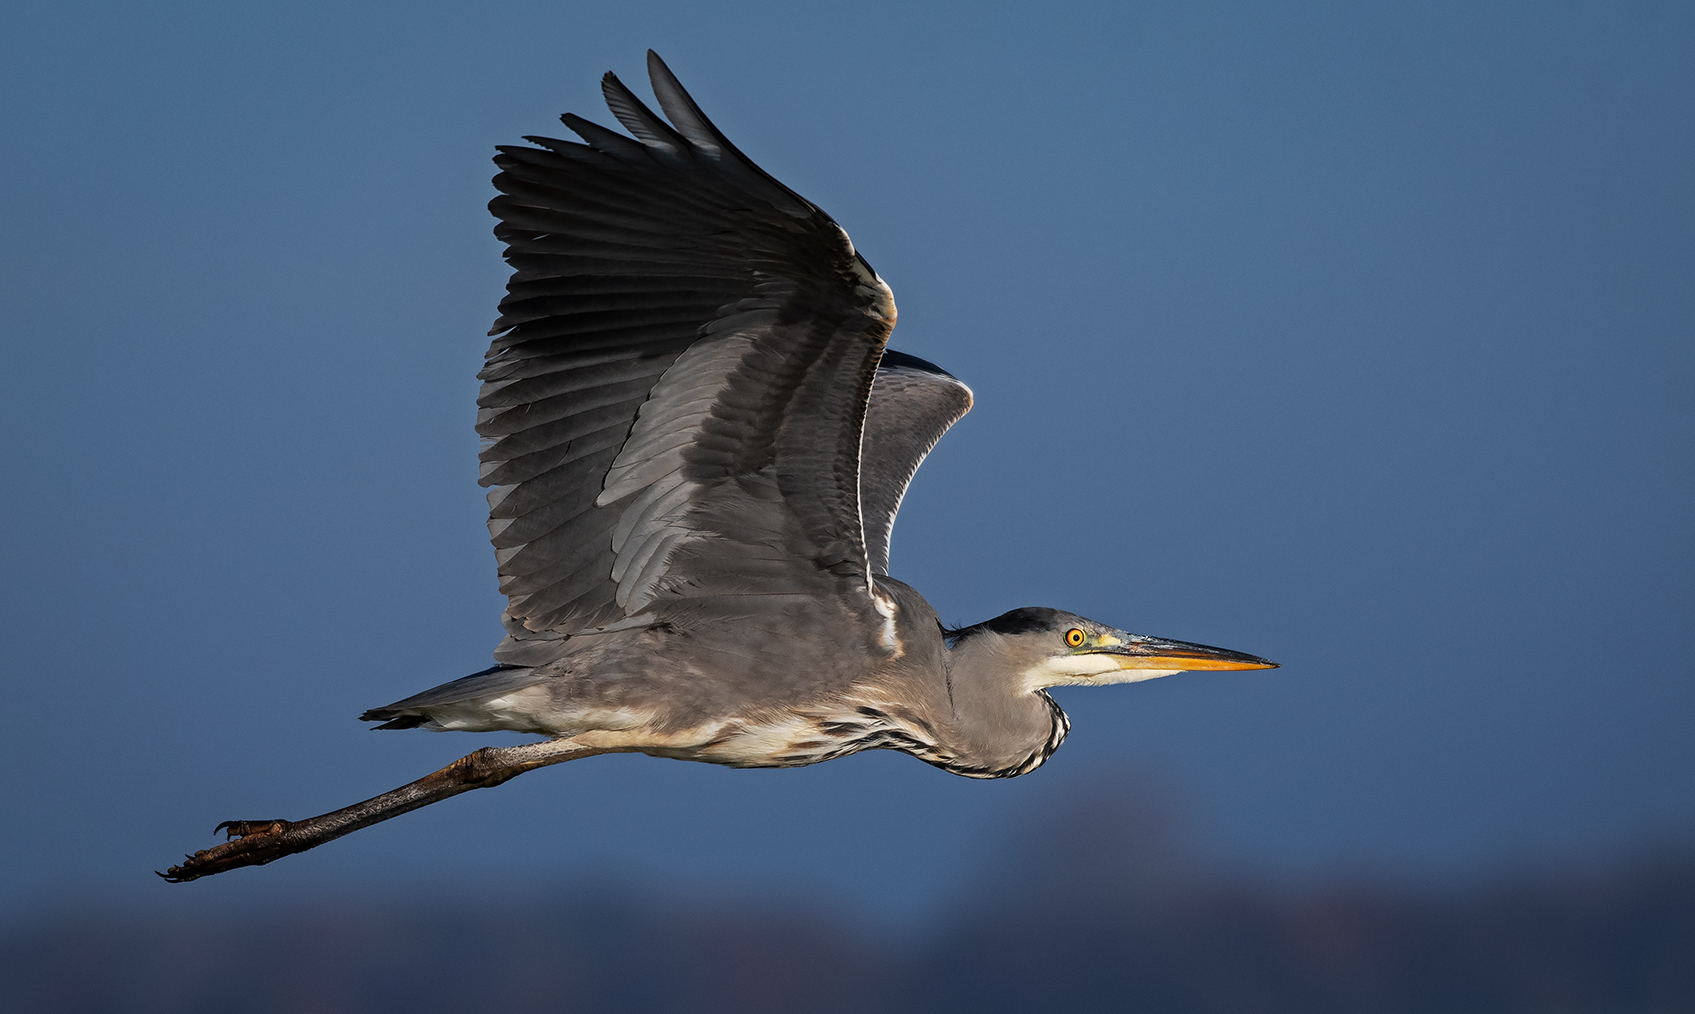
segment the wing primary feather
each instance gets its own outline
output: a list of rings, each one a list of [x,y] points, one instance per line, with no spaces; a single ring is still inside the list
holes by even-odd
[[[624,164],[633,166],[654,165],[649,148],[637,140],[631,139],[574,114],[566,113],[561,118],[563,123],[596,150]]]
[[[774,206],[788,214],[799,217],[822,213],[816,206],[764,171],[743,153],[720,132],[694,101],[657,53],[650,49],[647,54],[650,79],[657,99],[672,121],[686,133],[697,132],[705,138],[705,143],[715,149],[717,163],[727,168],[733,167],[737,174],[775,189],[780,198],[772,201]]]
[[[676,129],[698,148],[710,156],[717,158],[734,149],[700,109],[656,52],[650,49],[646,55],[650,79],[656,97],[662,109]]]
[[[676,158],[687,158],[689,149],[688,141],[657,116],[610,71],[602,77],[602,91],[608,106],[621,123],[647,147],[661,149],[666,155]]]

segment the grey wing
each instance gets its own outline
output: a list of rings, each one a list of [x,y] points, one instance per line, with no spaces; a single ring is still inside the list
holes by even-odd
[[[493,211],[513,272],[489,350],[479,399],[483,470],[509,637],[495,653],[501,662],[529,665],[548,659],[571,633],[640,621],[643,610],[663,598],[781,592],[821,573],[870,588],[858,497],[860,439],[869,390],[895,315],[892,296],[834,221],[750,162],[709,122],[656,55],[649,53],[649,72],[668,125],[609,73],[602,92],[633,139],[568,114],[562,119],[585,143],[529,136],[538,147],[501,147]]]
[[[920,464],[948,429],[972,408],[971,389],[932,363],[892,350],[885,350],[876,375],[864,426],[860,491],[867,550],[873,574],[888,575],[890,537],[893,524],[906,491]]]

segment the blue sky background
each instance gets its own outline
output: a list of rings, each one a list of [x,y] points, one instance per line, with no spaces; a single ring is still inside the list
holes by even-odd
[[[1144,785],[1169,798],[1208,861],[1287,878],[1361,871],[1436,881],[1695,836],[1695,186],[1695,13],[1680,3],[937,4],[13,4],[0,14],[0,512],[0,629],[5,677],[0,912],[96,897],[133,904],[252,903],[342,890],[414,892],[637,885],[646,890],[810,898],[873,921],[917,919],[978,884],[1014,839],[1068,807],[1134,806]],[[978,404],[920,473],[894,534],[894,569],[956,623],[1043,603],[1147,633],[1227,645],[1284,662],[1267,674],[1190,674],[1131,688],[1060,691],[1075,731],[1046,769],[1014,782],[974,783],[883,752],[798,771],[736,771],[636,757],[595,758],[454,800],[267,868],[170,889],[150,877],[226,818],[299,817],[349,803],[425,773],[491,738],[366,732],[357,713],[487,665],[500,611],[475,464],[474,381],[505,275],[486,211],[492,145],[552,132],[567,109],[608,124],[597,81],[610,68],[645,94],[642,55],[656,47],[728,137],[845,226],[900,302],[894,346],[939,362],[975,387]]]

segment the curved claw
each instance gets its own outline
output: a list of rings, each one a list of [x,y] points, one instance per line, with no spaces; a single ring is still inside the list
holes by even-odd
[[[222,844],[185,856],[184,863],[157,874],[168,882],[182,883],[238,867],[263,865],[308,847],[288,840],[285,835],[293,823],[285,820],[264,821],[228,821],[220,823],[213,833],[227,831],[230,839]]]

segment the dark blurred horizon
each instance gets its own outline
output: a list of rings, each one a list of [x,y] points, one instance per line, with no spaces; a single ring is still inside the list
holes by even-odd
[[[215,926],[328,898],[567,896],[600,883],[728,906],[815,905],[855,948],[944,937],[1009,862],[1003,845],[1052,822],[1085,842],[1117,832],[1054,805],[1138,779],[1182,816],[1181,851],[1207,876],[1284,898],[1353,878],[1385,898],[1484,890],[1540,870],[1607,870],[1657,843],[1695,843],[1695,523],[1695,6],[1659,1],[1067,4],[546,2],[252,5],[25,0],[0,18],[0,471],[0,666],[8,705],[0,799],[0,924],[24,928],[70,907]],[[885,752],[789,771],[737,771],[629,756],[591,758],[428,808],[263,869],[170,889],[150,872],[213,842],[217,821],[316,814],[404,783],[500,737],[367,732],[355,715],[488,665],[501,610],[476,474],[475,379],[506,273],[487,212],[494,145],[561,131],[565,110],[610,124],[597,84],[609,68],[642,94],[645,49],[657,49],[727,135],[766,169],[833,215],[892,287],[902,315],[892,342],[970,383],[978,401],[920,471],[893,535],[892,569],[956,624],[1045,604],[1144,633],[1225,646],[1281,661],[1275,672],[1186,674],[1130,687],[1059,690],[1073,734],[1046,767],[1018,780],[976,783]],[[1069,881],[1082,894],[1121,875],[1109,862]]]
[[[1213,867],[1185,838],[1173,802],[1143,783],[1099,783],[1047,806],[1031,823],[989,847],[990,860],[970,875],[972,887],[921,925],[872,926],[818,897],[674,891],[614,875],[567,888],[470,892],[450,886],[307,896],[255,905],[210,898],[148,906],[72,905],[0,923],[0,1001],[17,1014],[350,1011],[822,1012],[1158,1011],[1162,1014],[1354,1014],[1695,1012],[1695,842],[1439,887],[1340,875],[1321,883],[1279,884]]]

